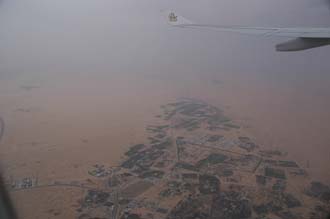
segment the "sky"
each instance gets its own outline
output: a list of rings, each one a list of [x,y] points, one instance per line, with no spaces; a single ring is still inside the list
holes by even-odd
[[[267,0],[231,1],[227,0],[221,1],[212,0],[202,1],[150,1],[146,0],[138,1],[107,1],[103,0],[91,1],[84,1],[73,0],[69,1],[33,0],[26,1],[20,0],[10,1],[2,0],[0,19],[1,30],[0,55],[1,77],[9,78],[22,74],[41,74],[47,77],[54,74],[78,72],[107,72],[110,65],[116,71],[137,73],[170,70],[174,72],[183,71],[186,67],[202,71],[213,72],[221,71],[259,73],[267,77],[282,78],[293,80],[297,77],[322,77],[329,68],[329,63],[325,61],[329,53],[329,48],[323,48],[297,53],[278,53],[274,51],[275,44],[287,40],[281,38],[245,36],[229,33],[215,33],[211,31],[175,30],[168,27],[160,10],[173,9],[188,18],[197,22],[205,23],[281,27],[302,27],[317,26],[324,27],[328,26],[330,14],[327,6],[320,1],[314,3],[304,0],[281,0],[277,1]]]

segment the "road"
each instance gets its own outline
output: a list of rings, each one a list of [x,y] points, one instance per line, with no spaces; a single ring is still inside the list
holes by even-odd
[[[118,210],[119,204],[118,195],[119,197],[118,192],[119,191],[114,191],[114,201],[113,199],[114,207],[112,213],[112,219],[117,219]]]
[[[44,188],[55,187],[75,187],[83,189],[92,190],[96,190],[101,191],[108,192],[108,190],[104,190],[96,188],[83,185],[76,185],[68,183],[58,183],[54,184],[42,185],[37,185],[29,187],[23,188],[13,188],[9,190],[12,192],[26,190],[31,190]]]
[[[4,134],[5,125],[4,121],[0,116],[0,143],[1,141],[1,140]]]

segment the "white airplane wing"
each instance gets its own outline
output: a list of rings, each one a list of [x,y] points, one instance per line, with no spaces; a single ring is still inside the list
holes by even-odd
[[[174,27],[189,28],[205,29],[246,34],[262,36],[273,36],[284,37],[297,38],[285,43],[280,44],[276,47],[278,51],[295,51],[308,49],[316,47],[323,46],[330,44],[330,28],[281,28],[259,27],[232,26],[215,25],[205,24],[201,24],[195,23],[179,15],[174,12],[168,12],[168,23]]]

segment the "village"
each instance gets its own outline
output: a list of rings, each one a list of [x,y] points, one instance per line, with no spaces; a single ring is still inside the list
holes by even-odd
[[[184,99],[174,103],[163,105],[161,109],[163,113],[157,116],[158,123],[147,126],[148,138],[146,142],[138,143],[130,147],[121,163],[115,167],[107,167],[101,164],[95,164],[87,173],[98,183],[97,187],[77,182],[57,182],[47,185],[38,185],[38,178],[26,178],[19,180],[11,180],[11,189],[29,189],[40,186],[77,186],[85,190],[85,195],[79,202],[79,206],[76,210],[78,219],[102,218],[121,219],[185,219],[192,218],[207,219],[226,218],[230,219],[259,218],[279,218],[286,219],[305,218],[320,219],[325,218],[330,206],[330,187],[319,182],[313,181],[308,175],[307,171],[294,161],[286,159],[286,154],[278,150],[268,150],[257,144],[253,138],[244,134],[239,126],[229,118],[225,116],[223,111],[204,102],[188,99]]]

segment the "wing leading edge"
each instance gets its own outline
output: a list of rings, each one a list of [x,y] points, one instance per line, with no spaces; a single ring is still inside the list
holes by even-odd
[[[275,36],[282,37],[297,38],[287,42],[279,44],[276,47],[277,51],[297,51],[328,45],[330,44],[330,28],[279,28],[257,27],[233,26],[214,25],[204,24],[198,24],[191,21],[173,12],[169,12],[168,17],[168,23],[173,26],[177,27],[186,28],[190,28],[205,29],[236,33],[253,35],[262,36]]]

